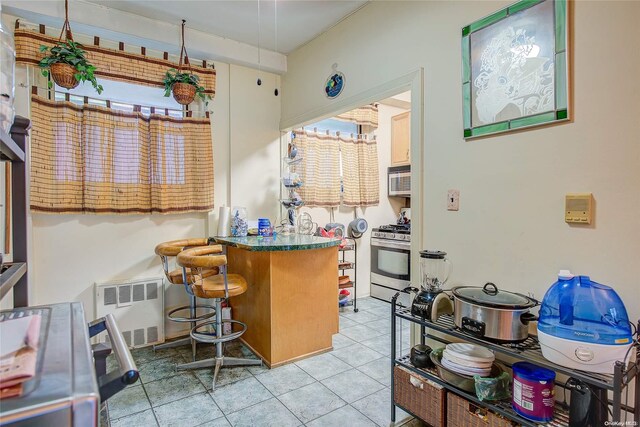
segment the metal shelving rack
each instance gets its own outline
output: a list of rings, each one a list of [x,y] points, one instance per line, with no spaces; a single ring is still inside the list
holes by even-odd
[[[420,326],[420,339],[423,344],[427,338],[447,344],[453,342],[439,334],[435,336],[433,332],[481,345],[493,351],[518,360],[527,361],[552,370],[563,375],[576,378],[596,387],[600,391],[596,396],[603,404],[597,410],[606,415],[610,406],[614,423],[622,422],[622,411],[633,412],[635,421],[640,419],[640,349],[636,348],[636,358],[625,366],[623,362],[616,362],[613,375],[598,374],[575,370],[552,363],[543,357],[537,338],[531,336],[523,343],[497,343],[484,340],[465,333],[455,327],[453,316],[444,314],[435,322],[412,315],[410,309],[397,304],[398,293],[393,297],[391,306],[392,314],[391,318],[392,360],[391,389],[393,394],[394,387],[393,366],[399,365],[443,386],[447,390],[472,402],[478,406],[486,408],[524,426],[534,427],[540,425],[522,417],[513,410],[509,401],[489,402],[480,400],[474,395],[458,389],[439,378],[435,370],[417,368],[412,365],[407,355],[398,355],[396,349],[396,327],[397,319],[406,320]],[[557,427],[568,425],[568,411],[557,404],[554,419],[545,425]],[[635,399],[633,409],[622,404],[622,392],[633,382]],[[395,422],[396,405],[409,413],[406,409],[394,404],[395,400],[392,393],[391,409],[391,421]],[[612,392],[612,401],[607,395]],[[500,362],[508,366],[508,363]]]
[[[10,162],[11,166],[11,223],[13,263],[6,264],[0,273],[0,300],[13,288],[13,307],[24,307],[29,305],[28,298],[27,267],[27,195],[26,191],[27,185],[26,180],[27,176],[25,159],[29,156],[26,141],[30,127],[30,121],[20,116],[16,116],[10,135],[0,129],[0,161]]]
[[[351,305],[353,306],[353,311],[358,313],[356,293],[357,279],[357,268],[356,264],[357,256],[357,248],[355,239],[347,237],[344,237],[347,243],[344,247],[339,249],[340,256],[338,268],[343,273],[347,270],[353,270],[353,279],[348,283],[344,285],[339,285],[339,289],[344,289],[353,288],[353,296]],[[350,251],[353,251],[353,261],[347,261],[345,254]]]

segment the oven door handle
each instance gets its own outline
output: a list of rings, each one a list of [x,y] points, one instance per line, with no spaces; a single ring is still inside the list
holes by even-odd
[[[409,251],[411,247],[410,242],[405,242],[386,240],[385,239],[371,238],[371,246],[379,247],[380,248],[384,248],[401,249]]]
[[[123,389],[128,385],[135,383],[139,377],[139,371],[112,314],[108,314],[104,317],[96,320],[89,324],[89,335],[92,337],[106,330],[109,336],[109,340],[111,344],[111,349],[103,344],[98,344],[93,346],[94,358],[96,362],[96,375],[97,373],[101,401],[105,401]],[[105,359],[112,349],[118,364],[118,369],[112,371],[107,373]]]

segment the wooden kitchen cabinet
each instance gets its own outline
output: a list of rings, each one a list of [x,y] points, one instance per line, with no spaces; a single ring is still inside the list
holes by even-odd
[[[410,164],[410,112],[406,112],[392,117],[391,120],[391,166],[402,165]]]

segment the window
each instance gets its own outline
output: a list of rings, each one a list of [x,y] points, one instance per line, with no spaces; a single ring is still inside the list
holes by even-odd
[[[307,206],[335,207],[342,203],[347,206],[362,206],[377,205],[379,201],[379,178],[376,140],[361,134],[364,122],[369,127],[377,124],[377,106],[371,105],[345,113],[337,118],[326,119],[305,127],[314,131],[303,130],[294,132],[295,140],[302,160],[293,170],[299,174],[304,184],[299,190],[300,196]]]
[[[213,208],[213,161],[210,123],[208,119],[184,118],[182,107],[171,98],[166,98],[158,88],[139,86],[127,83],[100,81],[106,89],[113,90],[114,99],[99,99],[91,86],[80,86],[68,92],[55,92],[54,101],[34,94],[32,98],[33,143],[32,150],[31,207],[32,211],[63,213],[166,213],[207,211]],[[144,95],[147,105],[141,106],[139,101]]]
[[[100,79],[100,83],[104,88],[102,95],[98,95],[90,84],[86,83],[69,90],[60,87],[54,83],[55,101],[68,101],[78,105],[91,104],[110,108],[115,110],[133,112],[137,105],[142,115],[149,116],[152,112],[162,114],[181,119],[184,115],[184,108],[171,97],[164,97],[164,91],[160,88],[139,85],[123,82]],[[101,97],[108,93],[108,100]]]
[[[336,135],[339,133],[347,137],[359,134],[361,130],[361,126],[352,122],[348,122],[332,118],[329,118],[309,125],[308,128],[313,129],[317,129],[318,132],[323,133],[329,132],[330,135]],[[344,191],[343,172],[343,157],[340,153],[339,161],[340,191],[341,195]],[[336,141],[337,145],[338,141]]]

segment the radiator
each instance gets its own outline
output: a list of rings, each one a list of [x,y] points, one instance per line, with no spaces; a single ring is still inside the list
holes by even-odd
[[[164,294],[163,277],[145,279],[137,279],[125,281],[115,281],[95,284],[95,298],[96,318],[100,318],[109,314],[113,315],[126,342],[129,347],[142,347],[157,343],[164,342]],[[102,340],[108,343],[108,334],[102,334]]]

